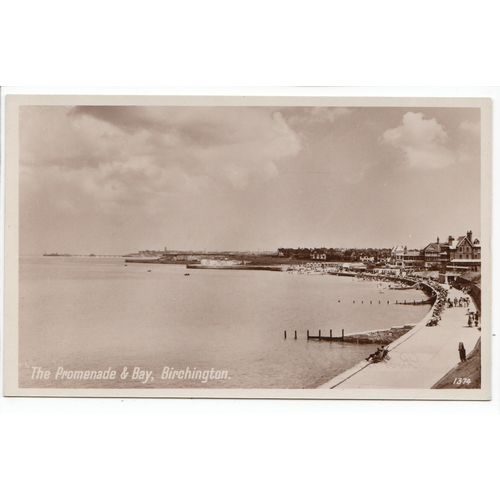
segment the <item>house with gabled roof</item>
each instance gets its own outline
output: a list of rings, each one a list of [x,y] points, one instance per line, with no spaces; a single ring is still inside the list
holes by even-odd
[[[391,263],[399,267],[406,268],[421,267],[423,263],[423,252],[418,249],[408,249],[407,246],[399,245],[392,248],[391,253]]]
[[[424,266],[428,268],[435,268],[444,266],[448,263],[450,254],[449,249],[450,248],[449,243],[449,239],[447,243],[441,243],[438,236],[436,242],[431,242],[424,248],[422,252],[423,254]]]
[[[391,250],[391,263],[394,265],[403,267],[403,256],[405,251],[405,247],[401,245],[396,245],[398,246],[394,246]]]
[[[472,231],[469,230],[465,236],[459,236],[450,248],[450,257],[449,268],[456,270],[464,270],[479,271],[481,266],[481,245],[478,238],[473,239]]]
[[[481,245],[479,239],[473,239],[472,231],[468,231],[465,236],[461,236],[456,239],[453,236],[449,236],[446,242],[442,243],[439,238],[425,246],[422,250],[410,250],[405,246],[399,245],[392,248],[391,253],[391,263],[403,268],[419,268],[423,267],[429,269],[455,271],[459,272],[468,270],[473,271],[479,271],[481,262]]]

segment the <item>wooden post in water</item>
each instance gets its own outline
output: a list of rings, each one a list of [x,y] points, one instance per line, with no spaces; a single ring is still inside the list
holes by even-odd
[[[309,340],[310,335],[309,334],[309,330],[307,330],[307,340]]]
[[[297,340],[297,330],[295,330],[294,333],[294,339]]]
[[[285,329],[284,331],[284,339],[286,339],[287,338],[286,331]]]

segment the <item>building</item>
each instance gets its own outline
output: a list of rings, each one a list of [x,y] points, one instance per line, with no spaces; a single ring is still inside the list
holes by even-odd
[[[401,245],[397,245],[399,246],[394,246],[391,250],[391,254],[390,263],[399,267],[403,267],[404,266],[403,257],[405,251],[405,247]]]
[[[314,260],[326,260],[327,258],[326,252],[320,251],[313,251],[310,256],[311,259]]]
[[[439,269],[453,271],[479,271],[481,266],[481,247],[479,239],[473,239],[472,231],[469,230],[465,236],[460,236],[456,239],[450,235],[446,243],[440,243],[439,237],[435,243],[430,243],[423,249],[424,257],[424,267],[434,269]]]
[[[361,256],[360,259],[361,262],[366,263],[374,263],[375,261],[375,257],[373,256]]]
[[[405,252],[403,256],[404,267],[408,267],[413,268],[418,267],[422,267],[424,259],[423,251],[416,249],[407,249],[405,246]]]
[[[196,261],[200,260],[201,257],[199,255],[187,254],[176,254],[172,256],[172,260],[177,261],[183,262],[188,261]]]
[[[439,237],[438,237],[436,241],[428,244],[423,250],[423,264],[425,268],[436,269],[446,266],[449,261],[450,256],[449,243],[441,243]]]
[[[417,249],[409,249],[405,246],[398,245],[392,248],[391,252],[391,263],[396,266],[402,268],[407,268],[422,267],[424,258],[422,251]]]
[[[457,270],[480,271],[481,265],[481,245],[478,238],[473,239],[472,231],[469,230],[465,236],[461,236],[457,238],[456,243],[451,236],[449,237],[450,243],[450,248],[449,250],[450,256],[447,268],[451,270]]]
[[[480,271],[481,261],[481,247],[479,239],[473,239],[472,231],[468,231],[465,236],[461,236],[456,239],[450,235],[446,242],[442,243],[438,236],[435,242],[428,243],[422,250],[415,249],[409,251],[406,246],[400,245],[392,248],[390,262],[397,267],[402,268],[422,268],[432,270],[438,270],[451,272],[458,271]]]

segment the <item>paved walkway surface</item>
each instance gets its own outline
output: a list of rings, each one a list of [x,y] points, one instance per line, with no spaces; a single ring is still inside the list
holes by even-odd
[[[463,341],[467,354],[472,350],[480,336],[480,330],[475,327],[467,327],[467,310],[475,311],[475,307],[471,299],[469,307],[444,307],[439,325],[434,327],[425,327],[425,324],[418,326],[390,346],[389,360],[373,364],[362,363],[338,376],[322,386],[322,388],[355,389],[353,388],[371,389],[430,388],[459,362],[458,344]],[[467,296],[462,292],[451,287],[447,296],[452,299]]]

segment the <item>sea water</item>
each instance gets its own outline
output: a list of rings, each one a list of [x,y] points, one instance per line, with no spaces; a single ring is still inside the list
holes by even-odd
[[[127,264],[120,258],[22,257],[20,261],[19,334],[20,387],[66,387],[267,388],[314,388],[352,366],[375,350],[375,346],[306,340],[307,329],[316,336],[320,328],[323,335],[340,336],[343,328],[346,334],[419,322],[429,310],[429,306],[402,306],[393,302],[426,298],[419,290],[393,290],[376,282],[328,275],[305,275],[282,272],[231,270],[188,270],[181,265]],[[66,370],[105,370],[111,368],[119,373],[137,368],[152,372],[150,379],[82,380],[54,379],[53,374],[62,367]],[[172,374],[215,370],[226,375],[220,379],[213,380],[160,376],[166,367]],[[33,378],[33,367],[39,367],[52,373],[50,380]]]

